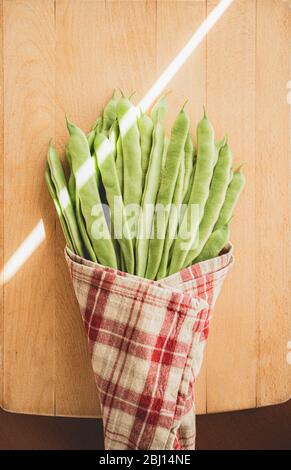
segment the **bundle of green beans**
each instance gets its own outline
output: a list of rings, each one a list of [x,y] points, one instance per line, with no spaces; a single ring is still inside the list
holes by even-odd
[[[192,141],[189,128],[189,119],[184,104],[173,125],[170,137],[165,136],[165,122],[167,111],[167,101],[165,96],[160,98],[149,115],[139,112],[128,97],[123,96],[116,100],[115,92],[87,135],[73,123],[67,121],[69,136],[65,151],[69,169],[68,179],[66,177],[56,149],[49,143],[45,179],[56,208],[68,247],[81,257],[149,279],[160,279],[194,263],[218,256],[229,241],[229,228],[233,213],[245,181],[241,168],[233,170],[232,154],[226,138],[216,143],[212,125],[205,112],[197,127],[196,148]]]

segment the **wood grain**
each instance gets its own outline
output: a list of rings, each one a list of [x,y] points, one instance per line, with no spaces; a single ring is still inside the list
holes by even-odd
[[[290,110],[286,98],[289,76],[290,42],[290,11],[286,4],[279,1],[259,0],[257,6],[256,120],[256,172],[255,185],[259,192],[255,200],[256,218],[256,281],[255,288],[258,323],[259,363],[257,381],[257,406],[277,403],[288,399],[291,393],[288,375],[291,368],[286,359],[287,343],[291,339],[290,318],[291,305],[290,286],[290,153],[289,116]]]
[[[54,135],[54,0],[35,0],[9,1],[5,0],[3,13],[4,29],[4,193],[5,200],[4,215],[4,262],[7,263],[12,255],[42,219],[45,229],[45,240],[32,254],[26,262],[4,286],[4,334],[5,340],[4,363],[4,407],[16,411],[47,414],[54,413],[54,310],[55,288],[54,227],[55,214],[43,179],[46,150],[49,138]]]
[[[57,85],[56,90],[56,144],[63,153],[68,136],[65,121],[65,114],[79,126],[86,130],[96,118],[96,109],[100,110],[101,105],[96,78],[98,74],[98,52],[100,45],[97,38],[100,33],[98,26],[98,17],[103,17],[105,9],[104,2],[78,2],[69,0],[56,2],[56,81]],[[56,376],[56,395],[55,408],[56,414],[63,415],[71,414],[73,409],[73,415],[94,416],[100,414],[98,398],[88,351],[87,342],[79,310],[63,253],[65,242],[61,230],[58,226],[56,241]]]
[[[256,305],[255,286],[257,278],[255,245],[257,238],[255,227],[256,214],[255,209],[256,188],[255,171],[256,166],[255,153],[255,68],[256,2],[252,0],[237,0],[229,8],[210,33],[207,39],[207,107],[209,116],[219,139],[227,132],[235,163],[244,162],[244,171],[248,182],[235,213],[231,228],[231,239],[235,247],[236,263],[229,277],[226,281],[216,307],[207,350],[207,412],[235,409],[256,407],[256,380],[258,353],[258,323]],[[208,13],[218,2],[208,1]]]

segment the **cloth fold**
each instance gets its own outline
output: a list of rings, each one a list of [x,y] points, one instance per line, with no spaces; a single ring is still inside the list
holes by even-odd
[[[232,248],[229,244],[225,253],[214,259],[196,264],[160,281],[151,281],[91,262],[73,254],[67,247],[65,254],[87,335],[95,378],[100,398],[106,450],[140,449],[163,450],[183,449],[188,450],[195,448],[195,414],[194,383],[201,367],[204,346],[208,335],[210,316],[225,277],[233,262]]]

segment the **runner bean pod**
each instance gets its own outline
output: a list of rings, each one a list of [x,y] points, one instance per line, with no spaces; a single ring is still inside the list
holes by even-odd
[[[123,230],[117,240],[118,245],[119,243],[126,270],[129,273],[134,273],[134,255],[132,243],[130,236],[130,232],[127,223],[117,174],[114,156],[114,148],[111,142],[103,133],[99,133],[96,137],[94,143],[95,152],[97,156],[101,176],[110,210],[111,221],[113,221],[113,229],[121,228]],[[114,221],[116,221],[120,227],[114,227]]]
[[[229,228],[228,224],[220,227],[213,231],[198,257],[194,261],[194,263],[200,262],[217,257],[223,249],[227,244],[229,240]]]
[[[84,133],[77,127],[68,121],[67,124],[70,135],[68,146],[72,161],[72,167],[76,181],[76,187],[79,194],[82,213],[85,221],[87,232],[92,244],[96,257],[101,264],[116,268],[117,266],[117,259],[110,233],[102,208],[97,183],[94,162],[91,157],[88,142]]]
[[[145,179],[149,163],[150,154],[152,146],[152,139],[153,127],[154,127],[152,119],[146,114],[142,113],[138,120],[138,124],[140,135],[141,156],[142,176],[142,188],[144,188]]]
[[[185,169],[183,195],[183,201],[185,197],[186,196],[190,181],[190,178],[192,173],[194,160],[193,159],[193,145],[190,133],[188,133],[187,138],[185,144]]]
[[[137,123],[137,113],[135,108],[127,97],[122,97],[117,104],[117,114],[121,138],[123,159],[123,198],[125,209],[127,212],[130,205],[135,205],[136,209],[140,206],[142,194],[142,177],[141,154],[139,131]],[[135,240],[139,214],[137,210],[133,217],[132,231],[133,239],[133,244],[135,244]]]
[[[233,176],[228,186],[224,202],[214,228],[215,230],[220,227],[228,223],[232,217],[235,208],[239,198],[239,196],[245,184],[245,178],[242,172],[240,167],[238,170],[234,171]]]
[[[136,245],[136,264],[137,262],[136,274],[143,277],[145,274],[148,255],[148,250],[154,214],[154,205],[156,201],[160,180],[160,174],[162,165],[162,161],[164,141],[164,129],[162,124],[158,118],[155,122],[153,133],[153,140],[148,170],[146,177],[141,206],[141,211],[139,219],[138,232],[138,237]]]
[[[183,194],[185,175],[185,159],[182,159],[174,193],[173,198],[170,216],[165,239],[161,262],[159,268],[156,278],[160,279],[164,278],[167,274],[167,270],[170,251],[173,244],[175,238],[181,212],[181,206],[183,199]]]
[[[173,126],[166,157],[165,165],[163,169],[156,204],[164,210],[164,215],[157,228],[157,219],[158,215],[156,210],[153,223],[154,235],[149,244],[149,252],[147,264],[146,277],[150,279],[154,279],[156,275],[162,258],[162,254],[169,216],[169,206],[172,202],[174,192],[178,175],[181,162],[184,155],[184,148],[189,128],[189,119],[187,113],[185,112],[184,105],[177,118]]]
[[[111,98],[105,107],[103,111],[102,126],[102,131],[106,134],[108,134],[112,125],[116,119],[117,115],[116,113],[117,109],[117,102],[115,96],[115,89]]]
[[[82,242],[79,231],[75,216],[72,202],[69,193],[62,165],[59,158],[56,150],[50,142],[48,149],[47,159],[50,171],[51,179],[54,185],[56,191],[56,195],[60,205],[63,216],[65,220],[72,243],[76,251],[80,256],[84,256],[84,252]]]
[[[220,211],[223,205],[229,182],[229,178],[232,162],[232,155],[228,144],[225,144],[220,150],[218,160],[214,170],[210,188],[209,196],[206,203],[203,217],[200,223],[197,239],[194,243],[194,247],[191,248],[188,253],[183,267],[185,267],[198,256],[211,234],[215,224],[219,216]]]
[[[204,110],[204,115],[202,119],[198,124],[197,129],[197,155],[194,179],[188,205],[175,242],[169,272],[171,274],[180,270],[184,264],[188,252],[196,238],[200,222],[204,213],[204,209],[209,193],[209,189],[213,171],[213,166],[216,151],[214,137],[214,130]],[[193,217],[193,207],[197,209]],[[190,230],[187,228],[190,223]]]
[[[52,198],[59,218],[62,229],[67,245],[70,249],[70,250],[74,252],[74,248],[68,228],[66,222],[64,218],[60,204],[58,200],[55,188],[52,180],[48,163],[46,163],[45,174],[45,180],[50,194]]]

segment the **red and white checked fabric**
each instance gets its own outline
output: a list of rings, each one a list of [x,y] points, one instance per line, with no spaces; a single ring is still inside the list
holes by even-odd
[[[195,448],[195,421],[194,382],[200,370],[204,347],[208,334],[211,313],[225,277],[233,262],[232,248],[230,244],[225,253],[217,258],[196,264],[160,281],[151,281],[91,262],[74,254],[67,248],[65,254],[88,338],[95,378],[100,397],[104,431],[105,449],[110,450],[140,449],[165,450],[181,449],[190,450]]]

